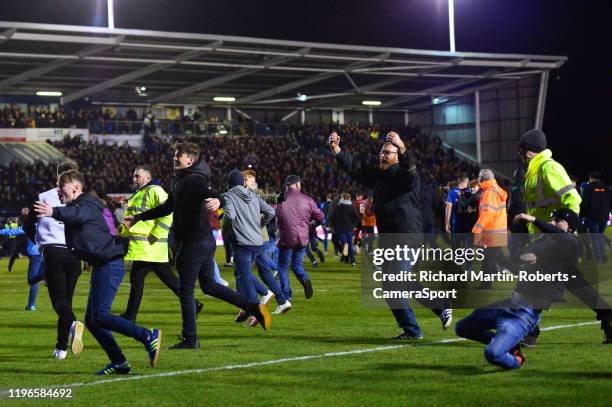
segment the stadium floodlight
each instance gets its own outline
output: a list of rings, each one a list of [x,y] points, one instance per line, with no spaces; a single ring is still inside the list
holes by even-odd
[[[62,92],[58,91],[37,91],[36,94],[38,96],[53,96],[58,97],[62,96]]]
[[[213,99],[214,101],[219,102],[233,102],[237,99],[235,97],[217,96],[216,95]]]
[[[455,35],[454,12],[454,0],[448,0],[448,4],[449,24],[449,35],[450,51],[452,52],[456,52],[455,43]]]
[[[364,100],[363,102],[362,100],[362,105],[371,106],[379,106],[381,105],[381,101],[369,100]]]
[[[308,98],[307,95],[299,93],[297,97],[296,98],[298,101],[305,102],[307,99]]]
[[[433,97],[432,100],[432,104],[435,105],[441,104],[447,102],[448,100],[448,98],[444,97]]]

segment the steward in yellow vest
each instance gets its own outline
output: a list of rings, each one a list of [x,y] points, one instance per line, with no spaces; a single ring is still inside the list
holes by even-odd
[[[558,209],[567,208],[579,215],[581,198],[563,166],[552,159],[552,151],[546,148],[546,138],[543,132],[536,130],[531,130],[523,135],[519,142],[519,153],[528,166],[525,178],[525,193],[524,198],[528,214],[544,221],[548,221],[552,212]],[[531,221],[527,226],[530,234],[537,232]]]
[[[168,236],[173,220],[173,214],[169,215],[157,219],[139,222],[128,229],[122,223],[118,228],[119,235],[129,240],[128,251],[124,259],[132,262],[130,273],[130,293],[126,310],[121,316],[134,322],[143,296],[145,276],[152,270],[166,286],[178,296],[178,279],[170,267],[168,255]],[[125,216],[134,216],[159,206],[167,200],[169,194],[160,186],[150,184],[152,177],[150,169],[144,165],[136,168],[133,175],[133,186],[137,191],[128,199]],[[196,300],[195,305],[198,314],[202,310],[203,304]]]

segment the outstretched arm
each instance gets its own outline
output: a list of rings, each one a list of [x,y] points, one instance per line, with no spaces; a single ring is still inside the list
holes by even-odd
[[[354,180],[363,185],[371,188],[375,186],[378,180],[378,170],[371,168],[362,168],[362,164],[355,161],[354,157],[350,154],[341,150],[339,145],[340,138],[335,131],[330,136],[328,142],[331,150],[334,155],[339,166],[341,168],[351,176]]]

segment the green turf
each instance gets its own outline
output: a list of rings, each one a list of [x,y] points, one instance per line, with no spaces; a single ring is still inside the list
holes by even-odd
[[[80,405],[110,406],[115,405],[145,406],[254,405],[282,406],[305,405],[337,406],[352,405],[535,405],[609,405],[612,392],[612,347],[602,345],[600,326],[590,325],[543,332],[536,349],[527,350],[527,364],[520,370],[507,372],[487,364],[483,357],[483,346],[465,341],[435,342],[455,338],[453,330],[442,331],[439,320],[427,310],[416,310],[425,337],[418,345],[345,355],[337,354],[303,360],[291,360],[260,366],[240,366],[245,364],[304,356],[398,345],[387,339],[399,332],[387,310],[363,308],[361,304],[359,271],[340,264],[333,258],[315,270],[307,263],[316,293],[308,302],[303,297],[301,287],[292,279],[295,292],[292,312],[274,318],[271,330],[249,329],[233,322],[237,310],[225,303],[197,294],[206,305],[197,323],[203,349],[180,351],[163,350],[158,368],[150,368],[142,345],[131,339],[116,335],[134,370],[134,376],[202,369],[209,370],[178,375],[73,387],[73,400]],[[36,312],[24,312],[27,297],[26,270],[27,258],[18,259],[13,273],[7,273],[6,259],[0,260],[0,389],[50,387],[78,383],[93,383],[99,381],[92,373],[107,364],[106,356],[87,331],[84,336],[85,349],[79,358],[69,357],[64,361],[55,361],[52,356],[55,340],[55,315],[51,308],[46,288],[41,285]],[[138,322],[146,326],[164,329],[163,348],[175,343],[181,327],[180,310],[177,298],[151,273],[147,280]],[[553,310],[545,314],[541,326],[546,327],[595,321],[590,310]],[[83,273],[73,302],[77,316],[83,317],[90,273]],[[114,304],[114,312],[123,312],[130,286],[126,279]],[[32,401],[9,399],[3,396],[0,405],[22,404]],[[57,404],[60,400],[36,400],[36,405]],[[223,268],[224,278],[233,282],[232,271]],[[469,311],[456,311],[455,321]],[[234,365],[234,369],[213,369]]]

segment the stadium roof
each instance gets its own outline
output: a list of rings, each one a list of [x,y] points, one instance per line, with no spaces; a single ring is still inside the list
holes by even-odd
[[[64,104],[87,97],[92,101],[114,103],[228,105],[212,101],[215,96],[236,97],[232,105],[247,107],[307,107],[364,108],[362,100],[381,100],[380,110],[411,110],[431,104],[431,98],[460,96],[559,68],[568,58],[561,56],[455,52],[292,41],[232,36],[94,27],[0,21],[0,94],[32,95],[41,90],[62,91]],[[138,94],[136,87],[147,88]]]

